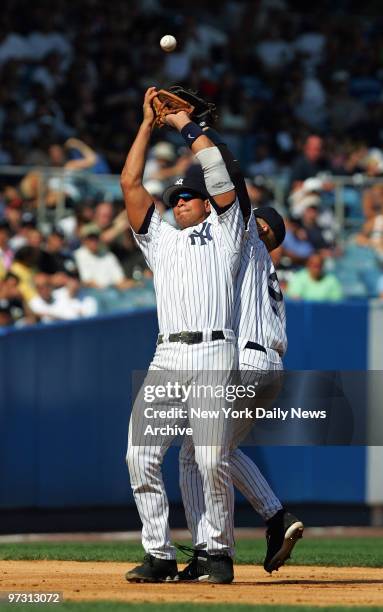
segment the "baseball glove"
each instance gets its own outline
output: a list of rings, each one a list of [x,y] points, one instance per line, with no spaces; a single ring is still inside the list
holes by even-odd
[[[153,108],[155,116],[153,127],[163,127],[165,124],[166,115],[184,111],[191,116],[194,110],[194,106],[192,104],[170,91],[160,89],[157,95],[153,100]]]
[[[191,114],[191,119],[201,125],[202,123],[209,124],[213,124],[217,118],[215,103],[208,102],[201,97],[196,91],[190,90],[178,85],[174,86],[169,87],[168,91],[192,105],[194,108]]]

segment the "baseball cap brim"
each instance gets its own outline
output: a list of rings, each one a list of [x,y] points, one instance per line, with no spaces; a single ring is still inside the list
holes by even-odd
[[[173,200],[176,195],[181,193],[190,192],[203,199],[209,199],[209,194],[206,188],[204,177],[201,166],[198,164],[193,164],[188,170],[185,177],[177,179],[175,183],[167,188],[164,192],[162,198],[165,205],[169,207],[173,205]]]
[[[201,193],[201,192],[191,188],[186,185],[180,186],[171,186],[167,188],[163,194],[162,199],[164,203],[167,207],[174,207],[174,200],[177,195],[183,193],[190,192],[191,194],[195,194],[195,196],[204,200],[210,197],[208,193]]]

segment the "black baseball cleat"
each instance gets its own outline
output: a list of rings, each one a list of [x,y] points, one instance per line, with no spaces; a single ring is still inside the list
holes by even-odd
[[[125,577],[128,582],[166,582],[174,580],[178,573],[176,560],[168,560],[156,558],[149,554],[145,555],[143,564],[136,567],[126,573]]]
[[[190,560],[187,566],[183,570],[179,571],[176,580],[180,581],[197,582],[207,581],[209,575],[208,570],[208,556],[206,551],[192,548],[186,546],[176,545],[177,548],[189,556]]]
[[[282,509],[273,517],[267,522],[268,526],[266,533],[267,547],[267,551],[264,563],[264,570],[270,573],[284,565],[285,561],[290,558],[291,553],[297,541],[303,536],[304,526],[300,520],[290,513]]]
[[[232,582],[234,578],[233,561],[231,557],[227,555],[223,554],[217,555],[208,555],[208,575],[207,582],[221,584],[228,584]]]

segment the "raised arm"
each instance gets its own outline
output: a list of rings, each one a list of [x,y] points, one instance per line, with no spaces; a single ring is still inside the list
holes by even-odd
[[[220,151],[230,177],[233,183],[238,198],[239,204],[246,224],[251,214],[251,205],[243,173],[238,160],[234,156],[217,131],[209,126],[203,128],[203,131],[208,138],[217,146]]]
[[[181,111],[175,114],[170,114],[166,116],[166,123],[180,132],[188,143],[192,151],[200,161],[204,174],[207,191],[214,197],[214,201],[218,208],[226,208],[236,200],[236,193],[232,182],[228,173],[220,151],[210,139],[202,131],[197,125],[190,121],[189,115],[185,111]]]
[[[83,170],[88,169],[94,166],[97,161],[97,156],[94,150],[85,143],[79,139],[71,137],[67,140],[64,145],[66,149],[74,149],[79,151],[83,156],[82,158],[69,160],[65,165],[65,168],[69,170]]]
[[[147,150],[149,144],[154,115],[151,104],[153,99],[156,95],[156,87],[150,87],[146,92],[143,107],[143,120],[133,143],[128,154],[121,176],[121,186],[129,221],[132,228],[135,232],[139,232],[146,218],[153,203],[153,199],[147,190],[143,187],[142,180],[146,158]]]

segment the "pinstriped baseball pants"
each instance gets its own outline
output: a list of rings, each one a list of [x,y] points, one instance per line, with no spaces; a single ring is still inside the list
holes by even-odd
[[[221,340],[193,345],[165,342],[158,346],[146,379],[134,404],[129,429],[127,460],[134,497],[142,523],[142,541],[145,551],[158,558],[175,559],[175,549],[171,543],[168,524],[169,506],[161,472],[162,460],[172,441],[172,437],[159,435],[149,440],[141,434],[146,426],[142,416],[144,404],[144,389],[146,385],[157,385],[183,376],[188,384],[211,384],[213,369],[216,381],[225,386],[230,382],[233,369],[237,368],[238,358],[233,336],[232,340]],[[191,442],[194,450],[194,458],[201,480],[201,494],[203,498],[206,545],[209,553],[226,553],[232,556],[234,552],[233,514],[234,510],[234,495],[229,462],[230,446],[225,430],[226,424],[220,411],[219,417],[209,421],[193,419]],[[176,404],[179,400],[166,400],[157,401],[153,407],[163,409]],[[222,408],[222,398],[218,401],[210,400],[204,405],[208,408]],[[187,419],[167,420],[169,425],[188,425]]]
[[[195,460],[194,449],[193,445],[189,439],[185,438],[181,448],[179,457],[180,467],[180,485],[187,523],[192,536],[193,546],[197,548],[206,548],[207,530],[205,515],[203,484],[198,466]],[[233,448],[229,454],[230,469],[233,485],[240,491],[253,507],[255,511],[261,515],[264,520],[268,520],[283,506],[275,494],[255,463],[244,453],[238,448]],[[250,364],[247,358],[245,364],[242,360],[247,351],[242,351],[240,367],[242,384],[251,384],[254,379],[254,372],[265,372],[256,367],[253,355]],[[281,370],[281,362],[267,361],[268,372]],[[266,365],[264,356],[260,354],[259,367],[262,368]]]

